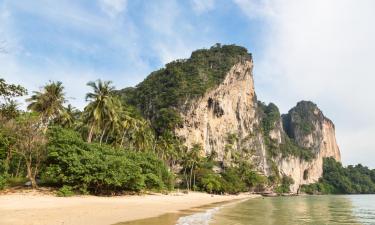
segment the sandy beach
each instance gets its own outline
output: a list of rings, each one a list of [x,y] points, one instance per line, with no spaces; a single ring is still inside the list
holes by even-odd
[[[239,199],[254,198],[256,195],[243,194],[239,195],[213,195],[202,193],[192,192],[185,194],[173,192],[168,195],[158,194],[135,196],[102,197],[90,196],[60,197],[56,197],[50,194],[43,194],[36,192],[29,192],[25,193],[13,193],[0,195],[0,225],[84,225],[88,224],[93,225],[108,225],[123,222],[142,219],[159,216],[166,213],[172,213],[209,204]]]

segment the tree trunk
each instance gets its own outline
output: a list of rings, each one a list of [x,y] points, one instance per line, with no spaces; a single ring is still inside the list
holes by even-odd
[[[22,158],[20,158],[18,162],[17,170],[16,171],[15,177],[19,177],[19,172],[21,164]]]
[[[108,144],[108,141],[110,134],[113,134],[113,130],[112,132],[108,132],[107,136],[106,137],[105,143]],[[117,145],[117,138],[115,140]]]
[[[184,169],[184,175],[187,188],[189,191],[189,186],[188,179],[186,171],[186,166]]]
[[[121,143],[120,146],[123,147],[123,145],[126,133],[126,131],[124,128],[123,134],[121,139]]]
[[[192,176],[194,167],[194,163],[193,162],[190,172],[190,188],[192,188]]]
[[[195,185],[196,175],[194,171],[193,176],[193,189],[195,192]]]
[[[87,142],[90,143],[91,143],[93,134],[94,125],[91,125],[91,127],[88,135]]]
[[[37,182],[36,184],[35,174],[33,174],[32,170],[31,163],[26,163],[27,169],[27,175],[31,183],[31,185],[33,189],[37,188]]]
[[[102,142],[107,126],[106,125],[104,129],[102,132],[100,139],[100,144],[101,146]]]

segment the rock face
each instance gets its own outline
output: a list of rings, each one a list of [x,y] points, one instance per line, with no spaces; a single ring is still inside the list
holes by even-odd
[[[204,147],[205,154],[209,154],[216,150],[220,159],[224,158],[225,152],[224,150],[227,143],[228,136],[232,134],[237,134],[241,140],[252,132],[256,110],[255,103],[255,95],[252,75],[253,61],[246,61],[237,64],[229,71],[224,81],[216,88],[208,92],[202,97],[191,103],[188,109],[186,109],[182,116],[183,120],[183,126],[176,130],[177,135],[183,138],[187,146],[190,147],[194,144],[200,144]]]
[[[241,157],[252,162],[262,174],[269,175],[275,172],[275,165],[280,176],[291,176],[295,182],[291,187],[292,192],[297,192],[300,185],[316,182],[322,175],[323,157],[333,157],[340,162],[340,152],[336,142],[334,124],[324,116],[315,104],[304,101],[299,103],[285,115],[271,122],[272,129],[267,133],[263,127],[265,123],[265,113],[256,98],[252,73],[253,63],[250,59],[236,64],[232,67],[221,84],[205,93],[202,97],[192,100],[188,105],[181,107],[182,125],[175,130],[176,134],[184,140],[187,147],[191,147],[195,144],[199,144],[203,147],[205,155],[215,153],[218,160],[223,162],[224,166],[231,163],[235,157]],[[295,145],[295,149],[304,149],[312,153],[313,159],[306,159],[296,153],[286,154],[281,150]],[[276,154],[270,154],[271,148],[275,150]]]
[[[284,127],[288,136],[294,140],[300,146],[308,149],[313,152],[315,157],[309,162],[302,160],[297,157],[287,157],[278,161],[278,166],[281,172],[292,177],[296,183],[291,187],[292,191],[296,192],[301,184],[315,183],[322,176],[323,170],[323,158],[332,157],[339,161],[341,160],[340,152],[336,141],[334,124],[330,120],[326,118],[316,105],[311,102],[302,101],[297,104],[297,106],[290,110],[287,115],[283,115]]]

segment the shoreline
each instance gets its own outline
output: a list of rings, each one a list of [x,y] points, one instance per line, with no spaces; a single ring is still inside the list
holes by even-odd
[[[262,197],[257,195],[253,195],[248,198],[229,200],[209,204],[191,208],[177,211],[179,212],[167,213],[163,214],[159,216],[153,217],[137,220],[128,221],[114,224],[112,225],[147,225],[151,224],[156,225],[170,225],[191,224],[189,223],[196,224],[206,224],[203,222],[208,219],[212,219],[212,217],[216,212],[220,210],[224,207],[240,203],[241,202],[260,197]],[[211,215],[207,217],[207,214]],[[201,217],[198,215],[204,215]],[[185,222],[189,221],[190,223]]]
[[[204,207],[215,203],[220,204],[236,200],[241,200],[254,198],[260,196],[251,194],[227,195],[214,195],[198,192],[192,192],[185,194],[178,192],[172,192],[167,195],[157,193],[146,195],[136,195],[108,197],[88,196],[59,197],[34,191],[24,193],[20,192],[0,195],[0,225],[39,225],[43,224],[50,225],[82,225],[86,224],[95,225],[109,225],[159,217],[168,214],[180,214],[200,207]]]

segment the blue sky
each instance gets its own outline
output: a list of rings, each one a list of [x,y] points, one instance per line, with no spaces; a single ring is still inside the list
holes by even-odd
[[[345,164],[362,163],[375,168],[375,153],[373,141],[375,134],[375,104],[374,97],[375,69],[373,62],[375,55],[375,25],[373,27],[375,2],[371,0],[304,0],[290,0],[286,1],[272,0],[119,0],[0,0],[0,65],[0,76],[10,82],[22,84],[31,91],[36,90],[50,80],[59,80],[64,83],[70,102],[81,109],[84,105],[84,95],[89,89],[85,84],[89,81],[99,79],[112,80],[117,88],[137,85],[151,72],[161,67],[166,63],[177,58],[187,58],[193,50],[204,47],[208,48],[216,43],[235,44],[247,47],[254,57],[255,64],[254,77],[258,97],[265,102],[275,102],[284,113],[302,99],[314,101],[336,125],[337,137]]]
[[[235,2],[222,0],[217,2],[211,1],[146,1],[135,1],[113,0],[85,1],[73,1],[61,0],[57,5],[55,1],[40,0],[36,1],[5,1],[1,4],[2,18],[7,24],[3,26],[2,33],[5,37],[3,41],[10,46],[8,51],[16,58],[17,63],[33,71],[34,75],[46,80],[55,78],[56,74],[69,77],[74,75],[67,72],[71,69],[75,76],[79,76],[78,72],[82,72],[85,77],[95,79],[100,78],[113,80],[118,87],[134,85],[141,81],[150,72],[177,58],[187,58],[194,49],[210,46],[218,42],[223,43],[234,43],[248,47],[253,52],[257,47],[255,37],[260,36],[251,34],[261,34],[262,27],[259,23],[247,20],[246,16]],[[82,100],[77,99],[77,104],[82,105]],[[61,68],[65,73],[54,71]],[[19,76],[29,76],[24,74]]]

